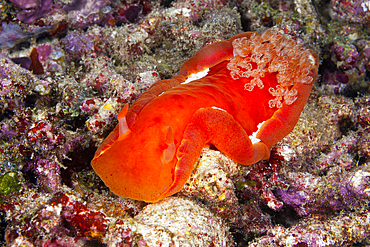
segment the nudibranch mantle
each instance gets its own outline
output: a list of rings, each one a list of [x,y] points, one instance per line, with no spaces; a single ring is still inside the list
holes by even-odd
[[[180,84],[186,84],[192,81],[200,79],[204,77],[208,74],[209,70],[209,68],[208,68],[204,70],[190,75],[183,83]]]
[[[156,82],[128,108],[127,104],[118,116],[119,124],[108,136],[97,150],[91,163],[94,170],[114,193],[121,196],[149,202],[154,202],[178,192],[190,177],[194,164],[201,153],[202,148],[207,144],[211,144],[238,163],[248,165],[270,157],[270,148],[290,132],[296,124],[309,96],[313,82],[316,78],[319,63],[317,54],[312,51],[301,47],[288,37],[271,30],[267,30],[261,34],[248,32],[237,35],[227,40],[215,43],[205,47],[199,51],[180,68],[179,74],[170,79]]]

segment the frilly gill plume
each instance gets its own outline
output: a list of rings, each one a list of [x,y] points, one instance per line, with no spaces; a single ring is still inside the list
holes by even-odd
[[[231,77],[235,80],[241,77],[247,78],[252,77],[253,79],[244,85],[245,90],[253,91],[256,86],[260,89],[265,88],[261,78],[267,73],[277,73],[277,80],[278,84],[276,88],[270,87],[268,90],[275,98],[269,101],[269,108],[275,107],[282,108],[283,99],[288,106],[296,101],[298,92],[295,90],[291,90],[292,86],[297,83],[301,83],[308,84],[313,83],[313,78],[310,74],[310,70],[315,66],[314,59],[309,50],[296,45],[294,41],[288,37],[275,32],[270,29],[261,34],[254,33],[250,38],[245,37],[236,39],[232,42],[234,57],[229,60],[227,67],[230,71]]]

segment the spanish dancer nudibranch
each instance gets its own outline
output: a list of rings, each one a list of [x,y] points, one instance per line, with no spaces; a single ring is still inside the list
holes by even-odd
[[[182,65],[179,74],[170,79],[159,81],[152,85],[147,92],[143,93],[130,108],[126,105],[118,116],[119,123],[99,147],[91,163],[93,168],[109,188],[117,195],[147,202],[155,202],[178,192],[190,177],[195,163],[205,145],[211,144],[235,161],[243,165],[249,165],[270,157],[271,147],[293,130],[306,103],[317,74],[319,62],[317,54],[296,44],[291,38],[272,30],[267,30],[261,34],[249,32],[239,34],[227,40],[214,43],[203,48]]]

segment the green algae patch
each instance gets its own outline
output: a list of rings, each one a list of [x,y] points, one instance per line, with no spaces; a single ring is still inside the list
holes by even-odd
[[[6,173],[0,177],[0,196],[5,196],[13,192],[14,191],[19,191],[21,188],[21,186],[18,179],[18,175],[17,172],[8,172]]]
[[[248,180],[244,181],[238,181],[236,184],[236,189],[240,191],[247,187],[253,187],[257,185],[257,182],[252,180]]]

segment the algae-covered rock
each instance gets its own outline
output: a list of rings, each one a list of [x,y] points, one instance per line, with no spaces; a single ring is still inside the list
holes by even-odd
[[[20,182],[19,184],[18,176],[17,172],[8,172],[6,173],[0,177],[0,196],[5,196],[13,192],[14,191],[19,191],[21,187]]]

